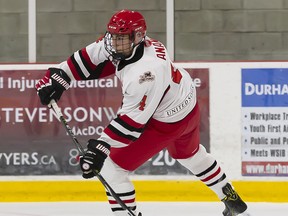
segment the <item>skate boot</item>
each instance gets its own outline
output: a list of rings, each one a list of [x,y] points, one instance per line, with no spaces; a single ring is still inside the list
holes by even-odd
[[[235,216],[243,213],[243,215],[250,215],[245,213],[247,206],[240,197],[237,193],[237,192],[233,190],[232,186],[228,183],[222,188],[223,193],[227,196],[225,198],[221,200],[225,205],[225,210],[223,211],[223,215],[226,216]]]

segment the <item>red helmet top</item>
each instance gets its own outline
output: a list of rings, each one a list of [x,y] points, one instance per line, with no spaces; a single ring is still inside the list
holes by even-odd
[[[139,12],[127,10],[121,10],[113,15],[110,20],[107,26],[107,31],[111,33],[112,34],[131,34],[134,32],[140,32],[144,34],[142,35],[145,35],[146,29],[146,23],[144,18]]]

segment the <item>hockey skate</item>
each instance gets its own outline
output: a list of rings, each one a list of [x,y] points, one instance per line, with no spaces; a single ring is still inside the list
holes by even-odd
[[[223,193],[227,196],[225,198],[221,200],[225,205],[225,210],[223,211],[223,215],[226,216],[234,216],[238,215],[249,216],[249,215],[247,212],[246,214],[247,206],[240,197],[237,193],[237,192],[233,190],[232,186],[228,183],[222,188]]]

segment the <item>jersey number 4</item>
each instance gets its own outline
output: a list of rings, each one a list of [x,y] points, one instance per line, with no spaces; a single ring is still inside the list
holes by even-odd
[[[171,74],[173,82],[174,82],[178,84],[179,84],[182,78],[182,76],[179,70],[176,68],[171,64]]]
[[[139,110],[143,111],[146,105],[146,103],[147,95],[144,95],[140,103]]]

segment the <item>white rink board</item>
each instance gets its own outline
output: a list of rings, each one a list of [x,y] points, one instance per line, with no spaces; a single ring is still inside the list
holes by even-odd
[[[288,178],[288,177],[245,177],[241,176],[241,69],[246,68],[288,68],[288,62],[281,61],[277,62],[212,62],[176,63],[176,65],[186,68],[209,68],[209,77],[210,83],[209,87],[210,91],[210,139],[211,153],[213,154],[224,169],[231,180],[259,180],[263,181],[270,180],[282,181]],[[0,66],[0,70],[31,69],[45,69],[52,66],[57,66],[54,64],[18,64],[14,65],[4,64]],[[164,176],[159,178],[167,179],[168,177]],[[59,176],[54,178],[59,180]],[[149,179],[154,177],[149,175]],[[158,180],[159,177],[154,176]],[[133,177],[137,179],[137,176]]]

